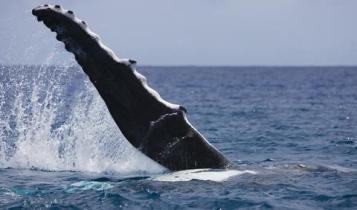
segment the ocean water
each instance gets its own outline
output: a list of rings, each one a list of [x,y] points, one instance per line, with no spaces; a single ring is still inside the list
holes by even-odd
[[[130,146],[115,125],[97,92],[79,67],[35,66],[15,66],[0,66],[0,209],[238,209],[357,209],[357,67],[139,67],[138,71],[146,76],[150,86],[157,90],[165,100],[183,105],[187,109],[190,122],[216,147],[228,158],[239,166],[239,170],[196,170],[171,173]]]

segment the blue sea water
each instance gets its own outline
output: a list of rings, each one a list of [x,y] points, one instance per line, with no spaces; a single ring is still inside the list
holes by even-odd
[[[357,67],[139,67],[138,71],[146,76],[150,86],[157,90],[164,99],[184,106],[188,111],[188,119],[208,140],[241,169],[254,172],[232,176],[222,181],[214,181],[215,172],[211,174],[212,180],[199,179],[181,180],[179,175],[172,175],[160,166],[139,153],[128,144],[112,120],[98,94],[79,67],[33,66],[0,66],[0,209],[219,209],[357,209]],[[170,175],[177,181],[165,181],[156,178]]]

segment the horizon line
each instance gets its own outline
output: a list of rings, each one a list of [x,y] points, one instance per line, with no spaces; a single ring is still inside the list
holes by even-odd
[[[270,68],[274,67],[275,68],[284,68],[288,67],[293,68],[316,67],[314,68],[343,67],[352,68],[357,67],[357,64],[351,65],[342,64],[330,65],[195,65],[191,64],[177,65],[153,65],[149,64],[151,65],[136,65],[136,67],[166,67],[180,68],[183,67],[204,68],[214,68],[218,67],[231,68]],[[22,63],[16,64],[6,64],[0,63],[0,66],[47,66],[68,67],[73,67],[77,66],[81,67],[77,64],[73,65],[47,64],[20,64]]]

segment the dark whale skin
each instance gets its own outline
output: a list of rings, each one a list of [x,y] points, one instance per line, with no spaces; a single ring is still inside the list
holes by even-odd
[[[86,23],[76,17],[72,11],[64,10],[60,5],[42,5],[33,9],[32,14],[36,16],[38,20],[43,22],[50,30],[55,32],[57,40],[63,42],[66,50],[74,54],[76,60],[100,94],[116,124],[130,143],[146,155],[163,166],[173,171],[190,169],[203,168],[224,169],[232,166],[231,162],[227,159],[200,134],[188,121],[186,117],[186,109],[181,106],[167,102],[161,98],[159,94],[147,85],[146,78],[137,72],[134,65],[136,62],[131,60],[127,61],[119,59],[109,48],[102,44],[99,36],[90,31]]]

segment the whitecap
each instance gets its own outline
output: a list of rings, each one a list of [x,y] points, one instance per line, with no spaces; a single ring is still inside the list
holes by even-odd
[[[190,169],[192,170],[187,170],[174,172],[160,175],[150,178],[155,181],[172,182],[178,182],[195,180],[212,181],[219,182],[226,181],[231,178],[235,176],[238,176],[244,174],[254,174],[252,175],[258,174],[254,171],[248,170],[223,170],[203,169]]]

